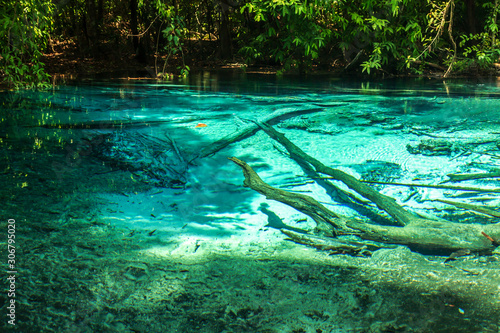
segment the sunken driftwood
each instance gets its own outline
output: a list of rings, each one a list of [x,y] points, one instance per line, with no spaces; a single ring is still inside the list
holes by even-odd
[[[240,141],[257,133],[260,129],[259,124],[252,122],[250,122],[234,133],[228,135],[202,148],[199,152],[188,159],[189,163],[197,159],[209,156],[221,150],[230,144]],[[311,109],[288,111],[276,111],[261,119],[260,122],[265,123],[269,123],[271,124],[301,115],[325,111],[323,108],[313,108]],[[329,107],[346,105],[346,103],[330,104]]]
[[[309,165],[319,173],[329,175],[334,179],[342,182],[352,190],[374,203],[382,210],[388,213],[400,226],[377,225],[347,218],[332,212],[312,198],[303,194],[290,193],[283,190],[274,188],[264,182],[247,163],[234,157],[230,159],[242,168],[245,178],[244,185],[264,195],[269,199],[276,200],[291,206],[311,217],[317,223],[320,230],[330,229],[330,235],[344,234],[348,233],[355,234],[363,239],[395,244],[407,245],[415,249],[437,251],[456,251],[462,249],[468,249],[472,251],[491,251],[500,237],[500,223],[486,225],[467,223],[459,223],[421,218],[399,205],[394,198],[383,195],[345,172],[325,166],[319,161],[305,153],[283,135],[265,123],[259,123],[262,129],[273,139],[277,141],[285,147],[293,159]],[[308,236],[300,235],[301,239],[294,239],[293,234],[287,235],[301,244],[305,242],[303,238]]]
[[[277,201],[283,203],[296,209],[311,217],[317,224],[318,229],[325,231],[329,231],[330,236],[335,233],[342,232],[350,233],[354,230],[346,226],[347,219],[329,210],[312,197],[299,193],[290,192],[270,186],[261,179],[258,175],[246,162],[234,157],[228,158],[242,168],[245,177],[244,186],[252,189],[263,195],[268,199]]]
[[[448,174],[447,176],[449,177],[449,181],[454,182],[458,182],[468,180],[480,179],[489,178],[496,178],[500,177],[500,170],[494,170],[494,171],[482,173],[462,174]]]
[[[374,181],[370,181],[364,180],[360,182],[371,184],[378,184],[396,186],[419,187],[430,188],[443,189],[447,189],[459,191],[485,192],[486,193],[500,193],[500,188],[482,188],[462,186],[444,185],[431,185],[427,184],[405,183],[392,182]],[[327,179],[330,177],[323,177],[323,179]]]
[[[441,199],[436,199],[432,201],[435,201],[455,206],[455,207],[465,209],[482,214],[489,216],[494,217],[500,218],[500,212],[497,211],[488,207],[470,204]]]
[[[129,171],[145,183],[160,187],[175,188],[183,188],[187,181],[186,177],[189,166],[196,159],[208,156],[222,149],[230,144],[252,135],[260,129],[258,125],[250,123],[237,132],[227,136],[205,147],[195,154],[185,159],[185,152],[177,146],[176,142],[165,132],[166,140],[149,135],[124,131],[102,134],[86,140],[86,147],[92,155],[104,161],[113,168]],[[62,128],[103,129],[118,128],[134,126],[148,126],[172,121],[156,121],[142,122],[123,120],[94,123],[85,123],[58,125]],[[277,111],[264,117],[262,121],[275,122],[299,115],[323,111],[322,107],[314,109],[287,111]]]
[[[336,238],[314,236],[314,235],[300,233],[285,229],[280,230],[296,243],[310,246],[325,251],[331,251],[334,253],[346,253],[356,255],[371,255],[370,250],[376,250],[382,248],[379,246],[369,245],[359,242],[347,241]]]

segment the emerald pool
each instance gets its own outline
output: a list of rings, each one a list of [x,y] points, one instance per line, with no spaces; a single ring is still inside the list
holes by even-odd
[[[318,225],[313,218],[281,202],[269,199],[243,184],[243,170],[227,158],[235,157],[246,162],[266,183],[276,189],[311,197],[335,214],[364,223],[398,226],[391,216],[340,182],[314,176],[307,167],[297,162],[286,148],[256,125],[264,120],[306,153],[330,167],[353,176],[418,216],[439,223],[479,224],[492,231],[498,223],[500,152],[500,84],[496,81],[413,79],[362,80],[327,76],[293,77],[233,72],[201,72],[184,79],[162,82],[147,80],[89,80],[58,86],[46,91],[0,91],[0,182],[5,278],[15,275],[15,298],[2,291],[2,327],[7,327],[8,306],[14,298],[16,329],[21,332],[498,332],[500,321],[500,251],[495,238],[489,250],[435,251],[393,242],[375,242],[359,251],[312,247],[288,240],[282,229],[309,236]],[[353,242],[363,241],[356,233],[338,237]],[[458,175],[483,175],[463,180]]]

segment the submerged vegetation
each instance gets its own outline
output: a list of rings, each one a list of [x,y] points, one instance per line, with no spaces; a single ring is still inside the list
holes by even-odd
[[[439,0],[338,1],[328,0],[196,0],[183,1],[167,0],[146,1],[140,0],[79,0],[71,1],[25,0],[21,1],[3,0],[0,9],[0,75],[5,83],[16,86],[36,86],[47,82],[48,76],[42,55],[64,53],[80,61],[87,59],[105,61],[97,66],[117,68],[132,61],[143,67],[147,66],[151,76],[164,78],[174,74],[186,76],[192,67],[229,63],[241,66],[276,66],[281,72],[290,70],[304,72],[317,68],[328,70],[333,68],[356,71],[369,75],[386,74],[421,74],[429,70],[439,70],[444,77],[454,73],[477,74],[494,68],[500,54],[497,19],[499,8],[498,0],[443,1]]]

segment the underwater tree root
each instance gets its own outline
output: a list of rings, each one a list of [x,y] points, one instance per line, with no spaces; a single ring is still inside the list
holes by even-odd
[[[416,250],[437,251],[456,251],[462,249],[468,249],[472,251],[487,252],[493,250],[495,244],[489,239],[500,240],[500,223],[486,225],[469,223],[459,223],[421,218],[399,205],[394,198],[383,195],[345,172],[325,166],[319,161],[308,155],[284,136],[269,125],[262,123],[257,124],[272,138],[284,146],[290,154],[290,157],[301,163],[307,163],[319,173],[329,175],[334,179],[342,182],[351,189],[372,202],[395,219],[400,226],[390,226],[367,223],[341,216],[329,210],[311,197],[303,194],[292,193],[272,187],[263,181],[253,169],[245,162],[234,157],[228,158],[242,168],[245,179],[244,185],[264,195],[269,199],[282,202],[298,210],[311,217],[317,224],[317,228],[322,234],[330,237],[342,234],[357,234],[361,239],[377,241],[382,243],[407,245]],[[297,236],[286,234],[296,242],[304,244],[304,235]],[[313,239],[307,245],[312,245]],[[490,239],[483,235],[488,234]]]

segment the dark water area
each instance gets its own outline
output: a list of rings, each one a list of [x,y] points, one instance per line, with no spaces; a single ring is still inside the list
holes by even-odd
[[[399,79],[365,81],[327,76],[282,76],[225,71],[193,73],[189,78],[166,81],[114,79],[86,80],[58,86],[46,91],[0,91],[0,178],[3,279],[1,332],[474,332],[500,332],[500,250],[462,252],[449,258],[450,251],[420,251],[417,246],[379,243],[370,253],[322,250],[289,241],[280,229],[306,234],[317,228],[316,221],[294,209],[243,186],[243,170],[227,159],[234,156],[247,162],[268,185],[314,198],[334,213],[366,223],[395,226],[391,217],[338,182],[319,181],[291,158],[285,148],[253,124],[264,120],[311,156],[332,167],[356,177],[419,216],[434,221],[481,225],[496,233],[498,223],[500,151],[500,81]],[[466,174],[484,174],[488,176],[459,181],[450,177]],[[451,185],[477,189],[468,191],[426,185]],[[337,187],[360,200],[346,201]],[[362,241],[358,236],[344,236],[347,241]]]

